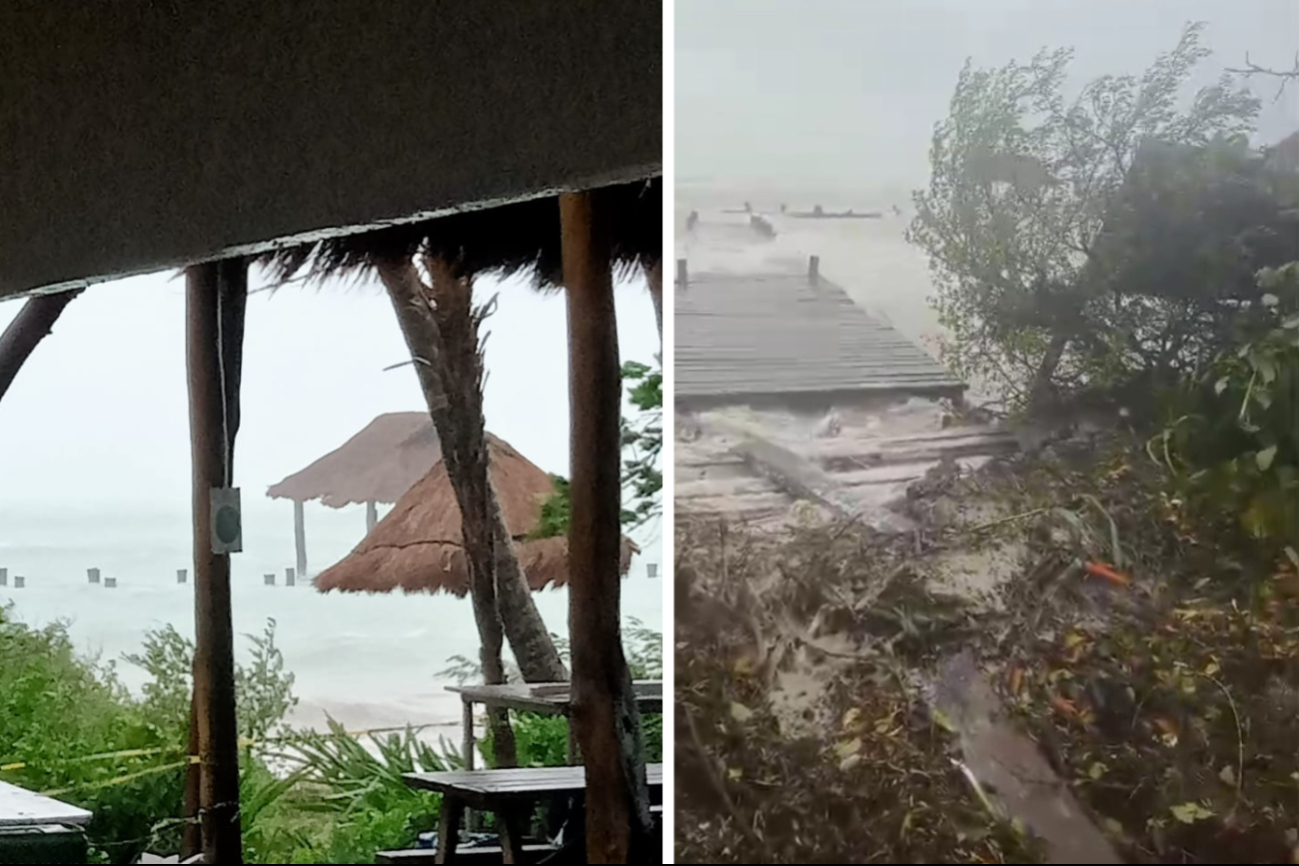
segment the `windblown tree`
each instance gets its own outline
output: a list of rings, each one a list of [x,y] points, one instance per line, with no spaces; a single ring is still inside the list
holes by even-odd
[[[1065,95],[1071,50],[1040,51],[1027,65],[1012,62],[996,70],[977,70],[968,63],[959,76],[948,117],[937,125],[932,141],[930,186],[915,194],[916,214],[908,236],[929,254],[937,288],[935,304],[948,335],[942,346],[943,357],[959,375],[995,388],[1012,404],[1044,403],[1063,389],[1086,384],[1086,349],[1102,328],[1097,312],[1113,294],[1109,270],[1098,265],[1097,242],[1142,148],[1151,143],[1202,148],[1249,132],[1260,103],[1229,74],[1184,99],[1188,79],[1209,52],[1200,45],[1201,24],[1187,25],[1175,49],[1161,56],[1141,75],[1104,76],[1088,83],[1071,99]]]

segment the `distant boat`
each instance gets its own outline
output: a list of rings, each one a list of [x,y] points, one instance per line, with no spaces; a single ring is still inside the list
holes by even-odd
[[[812,211],[799,211],[789,212],[788,215],[794,218],[809,219],[879,219],[884,215],[879,211],[857,212],[852,209],[841,212],[827,212],[820,205],[816,205]]]

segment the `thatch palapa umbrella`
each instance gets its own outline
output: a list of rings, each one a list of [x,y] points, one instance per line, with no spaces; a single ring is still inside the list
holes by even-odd
[[[427,412],[397,412],[380,415],[341,446],[269,488],[266,494],[272,499],[291,499],[295,505],[296,572],[305,579],[307,565],[305,544],[304,503],[317,499],[330,508],[342,508],[348,505],[365,503],[367,507],[367,533],[377,525],[377,503],[394,504],[442,458],[440,440]]]
[[[463,597],[469,590],[469,567],[463,545],[461,513],[443,461],[439,460],[398,502],[351,554],[316,577],[315,586],[319,591],[366,592],[450,592]],[[553,478],[504,441],[487,433],[491,480],[531,590],[563,586],[568,582],[567,537],[536,539],[529,537],[538,525],[543,502],[555,493]],[[637,547],[629,539],[623,538],[621,572],[625,576]]]

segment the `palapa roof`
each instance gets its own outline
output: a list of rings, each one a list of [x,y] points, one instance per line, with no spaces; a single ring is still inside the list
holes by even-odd
[[[318,499],[333,509],[364,502],[395,503],[441,459],[440,440],[427,412],[398,412],[381,415],[341,446],[269,488],[266,494],[272,498],[283,498],[304,502]]]
[[[469,590],[468,567],[464,554],[460,511],[443,462],[439,462],[409,491],[348,556],[316,577],[315,586],[321,592],[448,591],[462,596]],[[538,524],[543,502],[556,492],[552,477],[498,437],[488,434],[491,478],[509,531],[515,540],[518,558],[533,591],[568,583],[566,537],[531,540],[526,538]],[[632,554],[639,551],[630,540],[623,538],[621,572],[626,575]]]
[[[417,254],[433,255],[452,263],[460,276],[527,274],[544,290],[562,286],[562,248],[558,197],[551,196],[390,226],[358,234],[333,237],[272,250],[256,258],[281,281],[304,273],[314,278],[361,275],[380,258],[408,258]],[[605,214],[601,229],[608,234],[614,267],[625,274],[660,262],[662,251],[662,176],[656,176],[634,181],[609,185],[590,190]]]
[[[691,275],[686,286],[676,286],[675,398],[711,402],[742,402],[753,398],[862,395],[883,393],[948,395],[960,392],[964,386],[931,357],[890,326],[868,315],[843,289],[828,280],[799,273]]]

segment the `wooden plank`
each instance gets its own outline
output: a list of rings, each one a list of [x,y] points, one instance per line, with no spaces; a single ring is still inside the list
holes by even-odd
[[[54,824],[83,826],[93,818],[91,812],[5,782],[0,782],[0,827],[49,825]]]
[[[738,476],[738,477],[710,478],[700,481],[678,481],[674,490],[674,496],[677,502],[688,499],[775,493],[779,490],[770,480],[751,476]]]
[[[805,499],[821,505],[844,517],[852,516],[855,508],[843,495],[840,485],[818,467],[791,451],[745,430],[745,438],[734,446],[733,450],[745,459],[754,470],[796,499]]]
[[[526,768],[405,774],[404,778],[411,787],[447,794],[473,802],[496,799],[525,798],[535,799],[543,796],[576,795],[586,791],[586,775],[584,766],[568,767]],[[663,764],[647,764],[647,781],[650,788],[662,789],[663,781]]]
[[[1019,447],[1016,438],[1008,433],[990,433],[953,437],[922,436],[887,439],[857,439],[841,437],[836,439],[817,440],[808,446],[808,458],[814,460],[827,458],[856,457],[866,460],[875,459],[881,462],[898,462],[910,459],[910,455],[949,455],[954,457],[987,454],[1007,453]]]
[[[768,493],[731,496],[707,497],[700,497],[683,500],[676,500],[676,511],[680,514],[703,514],[736,515],[771,514],[787,511],[793,503],[789,495],[778,491]]]
[[[448,687],[448,691],[459,694],[466,703],[474,703],[489,707],[501,708],[550,715],[570,715],[572,702],[570,685],[566,683],[549,684],[523,684],[458,686]],[[638,705],[644,713],[662,713],[662,681],[638,681],[633,683],[633,692]]]

